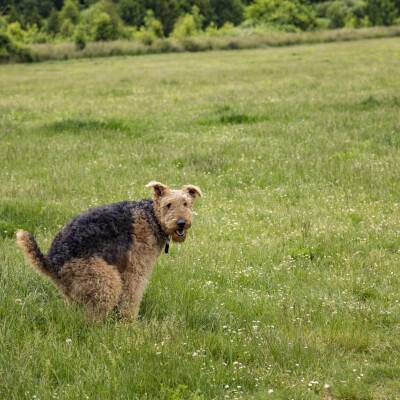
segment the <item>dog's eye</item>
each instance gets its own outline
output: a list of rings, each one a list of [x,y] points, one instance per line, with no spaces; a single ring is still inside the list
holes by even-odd
[[[184,202],[184,206],[187,207],[188,203],[187,205],[187,202]]]
[[[165,206],[169,209],[170,209],[172,204],[170,203],[169,203]]]

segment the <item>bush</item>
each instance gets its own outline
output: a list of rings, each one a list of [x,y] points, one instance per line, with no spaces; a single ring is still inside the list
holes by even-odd
[[[0,62],[19,61],[25,62],[32,61],[32,55],[30,50],[14,42],[12,38],[8,34],[4,32],[0,32]]]
[[[306,30],[313,29],[316,25],[316,18],[312,8],[311,7],[301,3],[297,0],[257,0],[245,9],[246,18],[252,21],[255,25],[260,24],[274,25],[289,30],[297,29]]]
[[[360,27],[369,25],[369,21],[367,15],[367,5],[366,1],[362,0],[335,0],[328,5],[326,9],[326,16],[329,20],[329,28],[340,28],[345,26],[350,27]]]
[[[328,7],[326,13],[326,15],[329,21],[329,27],[332,28],[337,28],[344,27],[346,19],[348,14],[348,10],[343,1],[339,0],[335,1],[333,1]]]
[[[178,18],[174,26],[173,32],[172,32],[171,36],[177,38],[183,38],[193,36],[197,34],[201,31],[201,27],[203,18],[200,13],[198,7],[194,6],[191,14],[186,14]]]
[[[144,26],[141,27],[140,30],[134,33],[134,38],[140,40],[143,44],[147,45],[151,45],[155,40],[164,36],[163,27],[161,22],[155,18],[152,10],[148,10],[144,19]]]
[[[46,33],[44,30],[39,29],[36,24],[28,25],[25,31],[21,26],[19,22],[11,22],[7,27],[6,32],[11,39],[16,42],[21,43],[27,44],[38,43],[44,43],[50,41],[50,37]]]
[[[163,27],[161,22],[157,19],[156,19],[152,10],[148,10],[144,19],[144,26],[146,30],[152,33],[157,37],[160,38],[164,36]]]
[[[134,35],[134,39],[138,40],[144,44],[146,45],[150,45],[157,40],[157,38],[152,31],[148,31],[143,27],[141,27],[139,31],[137,31]]]
[[[210,24],[205,31],[206,35],[211,36],[231,36],[235,34],[235,27],[232,23],[226,22],[221,28],[217,28],[217,26],[213,23]]]
[[[78,27],[75,33],[75,39],[74,37],[75,46],[77,50],[82,50],[86,47],[87,41],[84,31],[82,28],[83,27]]]
[[[77,29],[84,35],[86,40],[105,41],[118,39],[127,35],[123,28],[122,22],[119,17],[112,3],[107,1],[101,1],[94,4],[86,10],[81,13],[80,22]]]
[[[24,32],[19,22],[11,22],[7,27],[6,31],[9,36],[14,40],[18,42],[24,42]]]
[[[94,41],[105,41],[114,40],[118,38],[119,34],[119,28],[117,23],[116,25],[114,20],[106,13],[102,11],[96,18],[94,22]]]
[[[71,38],[73,35],[75,28],[75,27],[71,20],[67,19],[62,23],[60,30],[60,34],[64,37],[67,38]]]
[[[349,27],[353,28],[366,27],[373,25],[391,25],[395,23],[397,13],[394,0],[337,0],[323,3],[317,7],[318,12],[320,16],[325,17],[329,20],[329,28],[334,28]]]
[[[179,17],[177,21],[174,26],[173,32],[172,32],[171,36],[177,38],[183,38],[193,36],[198,33],[198,30],[193,16],[189,14],[185,14],[184,16]]]

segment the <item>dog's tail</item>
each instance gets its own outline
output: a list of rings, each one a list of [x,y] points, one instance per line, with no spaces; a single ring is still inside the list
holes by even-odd
[[[33,235],[26,231],[22,230],[18,230],[16,234],[16,239],[18,245],[24,253],[26,257],[38,272],[46,276],[51,278],[53,281],[57,281],[57,277],[53,269],[50,261],[41,251]]]

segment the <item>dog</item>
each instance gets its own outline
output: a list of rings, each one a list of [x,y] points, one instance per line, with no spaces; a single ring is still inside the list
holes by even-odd
[[[91,209],[77,216],[61,229],[54,239],[46,256],[42,253],[32,233],[21,230],[17,231],[17,243],[35,269],[49,278],[67,299],[75,301],[85,306],[89,318],[93,320],[103,319],[114,309],[118,310],[123,318],[130,320],[137,318],[142,298],[157,258],[161,254],[163,247],[168,252],[170,238],[175,242],[184,242],[192,223],[192,207],[196,198],[202,196],[200,188],[193,185],[185,185],[179,190],[174,190],[159,182],[152,181],[145,186],[153,190],[152,199],[137,201],[124,201]]]

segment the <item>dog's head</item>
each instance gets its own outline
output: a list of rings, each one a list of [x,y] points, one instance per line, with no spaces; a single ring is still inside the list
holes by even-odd
[[[185,185],[179,190],[170,189],[168,186],[158,182],[152,181],[145,186],[153,189],[154,211],[164,231],[176,242],[183,242],[186,238],[187,230],[192,226],[192,207],[195,199],[202,195],[200,188],[193,185]]]

